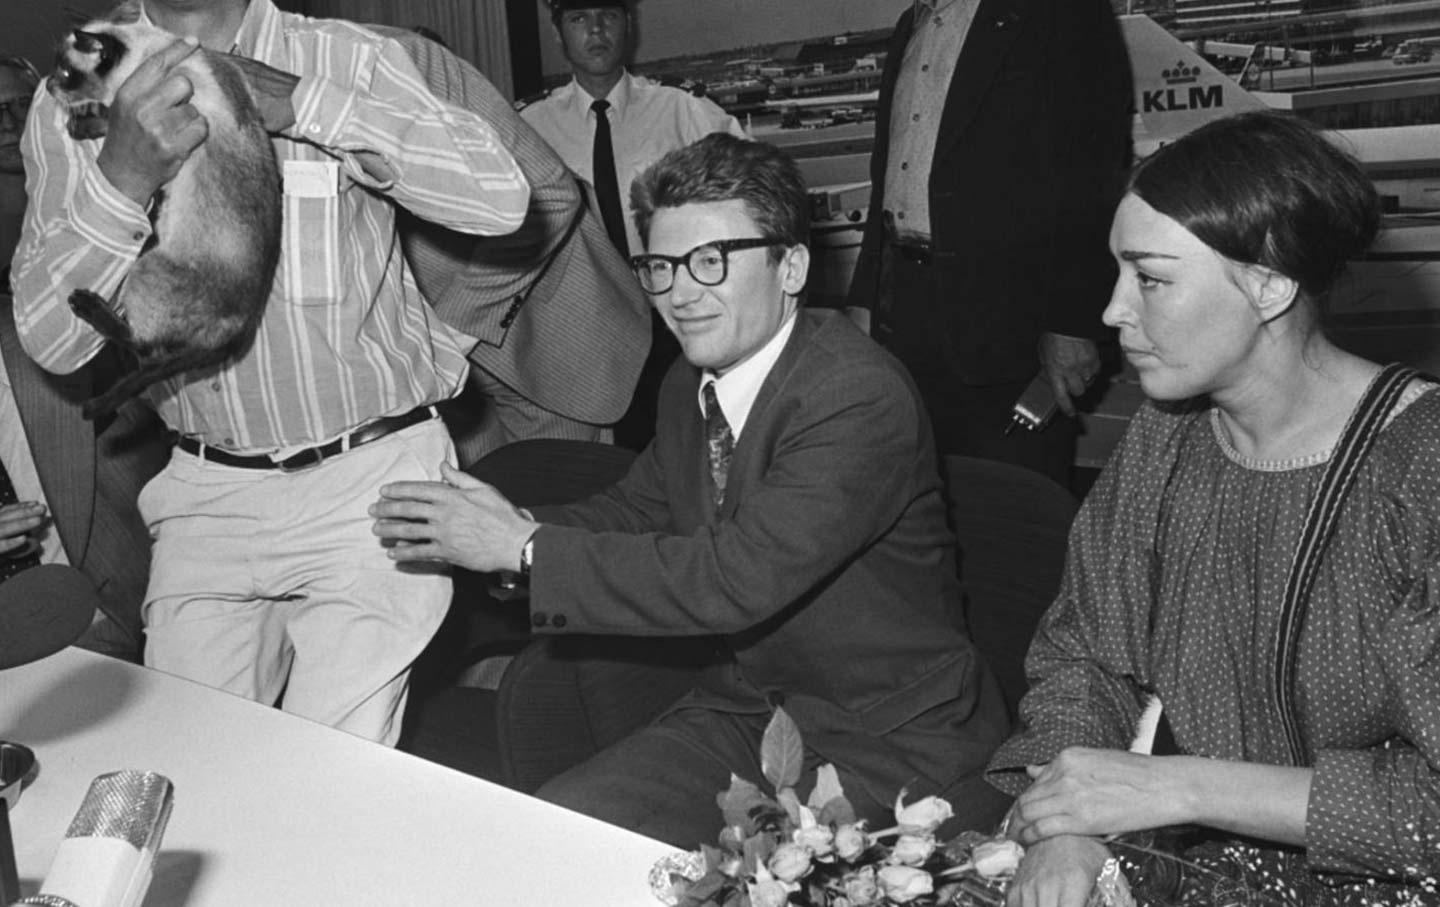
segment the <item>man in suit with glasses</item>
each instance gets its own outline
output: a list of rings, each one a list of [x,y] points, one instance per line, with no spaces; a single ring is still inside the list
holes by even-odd
[[[492,488],[451,469],[446,483],[395,483],[382,489],[375,528],[401,562],[441,560],[479,571],[512,570],[529,577],[531,625],[537,633],[714,638],[715,655],[690,692],[653,723],[543,785],[539,797],[685,847],[713,838],[721,822],[714,798],[734,773],[758,782],[760,741],[773,706],[782,705],[803,731],[809,770],[831,761],[859,815],[882,822],[899,790],[952,796],[968,827],[993,826],[1007,802],[984,784],[979,772],[1008,725],[997,687],[960,627],[954,557],[928,419],[904,369],[837,312],[801,310],[798,301],[809,271],[807,195],[794,163],[772,146],[715,134],[663,158],[638,179],[631,198],[648,251],[631,261],[683,352],[661,386],[657,435],[621,482],[591,499],[566,507],[519,511]]]

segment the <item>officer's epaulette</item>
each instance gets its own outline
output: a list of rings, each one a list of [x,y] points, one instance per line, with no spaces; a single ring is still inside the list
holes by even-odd
[[[545,89],[521,99],[516,100],[513,105],[514,109],[518,112],[533,104],[548,98],[554,89]]]

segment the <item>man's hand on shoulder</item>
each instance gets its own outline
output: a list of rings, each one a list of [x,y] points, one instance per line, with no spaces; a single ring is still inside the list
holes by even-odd
[[[1040,336],[1039,353],[1041,367],[1051,382],[1058,405],[1065,414],[1072,417],[1076,416],[1076,409],[1072,398],[1082,396],[1100,370],[1101,362],[1097,346],[1093,340],[1046,332]]]
[[[398,562],[440,561],[478,572],[519,571],[522,547],[539,526],[525,512],[513,506],[496,489],[445,463],[441,467],[443,482],[397,482],[381,487],[379,500],[370,507],[370,515],[376,518],[372,531],[389,547],[389,555]]]
[[[179,39],[144,61],[120,87],[109,109],[105,139],[97,160],[100,171],[117,190],[141,206],[147,205],[157,190],[173,178],[190,155],[208,136],[208,123],[190,102],[194,87],[188,78],[174,68],[199,49],[197,43]]]

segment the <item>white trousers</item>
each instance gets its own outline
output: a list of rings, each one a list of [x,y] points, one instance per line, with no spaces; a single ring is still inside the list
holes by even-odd
[[[367,511],[384,483],[406,480],[438,480],[441,461],[454,463],[454,448],[441,420],[433,419],[382,438],[302,471],[254,470],[213,464],[177,449],[167,467],[142,490],[139,504],[155,545],[145,608],[145,665],[268,704],[281,703],[283,710],[392,746],[399,736],[411,665],[437,629],[450,604],[453,584],[445,568],[402,568],[388,558]]]

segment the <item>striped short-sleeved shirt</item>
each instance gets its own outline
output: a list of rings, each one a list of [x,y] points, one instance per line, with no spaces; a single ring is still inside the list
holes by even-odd
[[[266,311],[253,346],[217,370],[185,374],[154,386],[146,393],[170,426],[210,444],[242,452],[270,452],[324,441],[380,416],[396,414],[455,395],[464,383],[470,340],[439,321],[419,293],[395,235],[395,203],[443,226],[479,235],[507,233],[523,221],[530,193],[517,164],[482,118],[434,99],[401,46],[345,21],[315,20],[278,11],[269,0],[251,0],[233,51],[302,77],[293,94],[296,123],[273,140],[285,185],[282,253]],[[24,141],[30,205],[15,265],[16,321],[25,348],[45,369],[68,373],[89,360],[104,341],[67,307],[70,292],[84,288],[111,299],[152,234],[146,213],[107,182],[95,162],[102,142],[69,139],[60,106],[43,91],[38,92]]]

